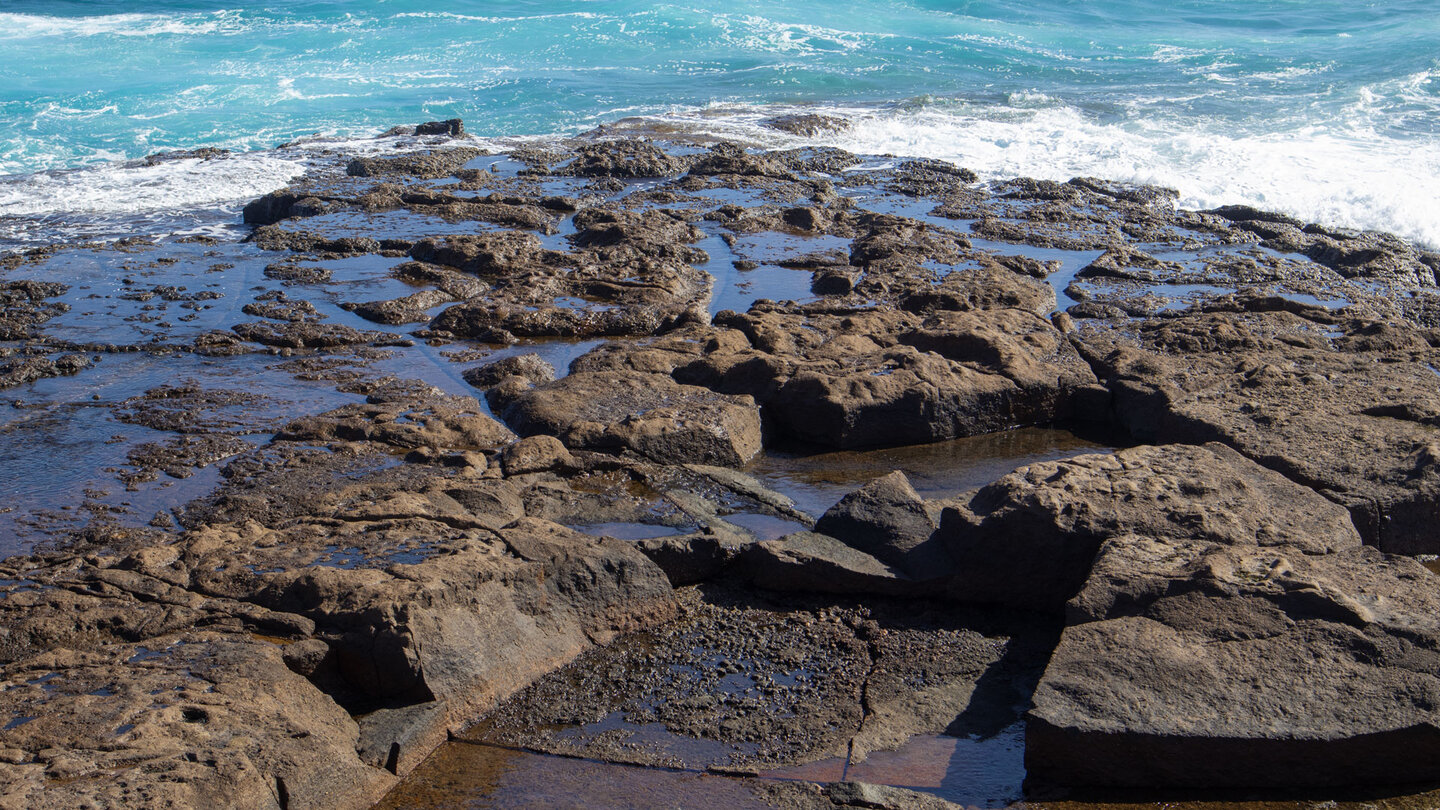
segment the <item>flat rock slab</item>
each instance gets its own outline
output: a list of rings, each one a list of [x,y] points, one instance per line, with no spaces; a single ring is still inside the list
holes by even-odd
[[[544,433],[558,436],[569,448],[611,451],[627,449],[661,463],[701,463],[736,467],[750,460],[761,448],[761,428],[759,411],[751,397],[721,394],[695,386],[682,385],[665,375],[628,372],[593,372],[574,374],[519,395],[504,411],[504,419],[522,435]]]
[[[1165,587],[1135,588],[1129,599],[1115,600],[1093,620],[1067,627],[1035,694],[1027,728],[1027,767],[1032,777],[1072,785],[1155,787],[1304,787],[1433,782],[1440,777],[1440,631],[1436,577],[1414,561],[1360,549],[1322,556],[1255,547],[1207,550],[1165,577]],[[1107,547],[1106,557],[1147,558],[1124,538]],[[1100,567],[1109,574],[1125,566],[1113,561]]]
[[[680,591],[681,614],[675,621],[586,654],[573,665],[539,680],[461,738],[613,762],[685,768],[756,769],[851,755],[858,763],[870,752],[896,746],[912,734],[941,732],[971,703],[1011,704],[1014,693],[981,695],[976,683],[1018,650],[1016,638],[968,627],[955,611],[924,603],[874,599],[861,606],[836,605],[829,597],[788,596],[775,601],[718,585]]]

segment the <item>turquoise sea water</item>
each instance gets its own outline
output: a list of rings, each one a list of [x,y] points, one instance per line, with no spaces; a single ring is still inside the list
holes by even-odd
[[[1338,0],[909,0],[642,3],[631,0],[522,1],[312,0],[308,2],[167,0],[9,0],[0,10],[0,218],[40,220],[141,214],[156,207],[223,205],[279,186],[299,170],[296,162],[274,154],[226,162],[223,172],[185,163],[149,168],[119,163],[159,151],[214,146],[249,152],[315,133],[335,138],[366,138],[396,124],[463,116],[471,133],[488,137],[570,135],[625,116],[650,116],[779,145],[794,142],[756,124],[768,115],[798,107],[845,116],[853,129],[819,139],[857,151],[941,157],[973,167],[984,177],[1093,175],[1175,186],[1188,206],[1249,202],[1340,225],[1388,229],[1440,246],[1440,5],[1432,0],[1345,2]]]

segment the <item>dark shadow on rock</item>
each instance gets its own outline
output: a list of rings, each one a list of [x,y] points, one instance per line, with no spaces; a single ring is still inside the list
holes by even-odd
[[[974,737],[982,740],[991,738],[1016,723],[1029,708],[1033,692],[1059,640],[1061,629],[1058,625],[1047,626],[1037,623],[1015,634],[1006,648],[1005,653],[980,676],[967,706],[943,732],[948,735],[959,737]]]

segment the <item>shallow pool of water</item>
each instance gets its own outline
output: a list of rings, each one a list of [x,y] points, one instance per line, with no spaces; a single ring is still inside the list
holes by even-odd
[[[857,487],[896,470],[904,472],[917,492],[925,498],[949,498],[989,483],[1022,465],[1092,452],[1107,452],[1114,447],[1064,430],[1033,427],[937,443],[864,451],[816,451],[803,448],[768,450],[746,469],[768,486],[792,498],[800,509],[817,517]]]

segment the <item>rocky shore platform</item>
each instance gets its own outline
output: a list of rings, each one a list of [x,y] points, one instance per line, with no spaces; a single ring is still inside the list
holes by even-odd
[[[961,166],[816,148],[770,151],[679,133],[608,131],[492,154],[450,121],[386,133],[402,151],[330,155],[302,180],[246,205],[241,237],[136,238],[0,257],[0,381],[8,400],[0,467],[8,481],[0,528],[0,808],[674,807],[1435,807],[1440,797],[1440,579],[1431,571],[1440,536],[1440,254],[1380,233],[1346,231],[1249,208],[1178,210],[1172,191],[1095,180],[982,182]],[[779,129],[844,122],[773,121]]]

